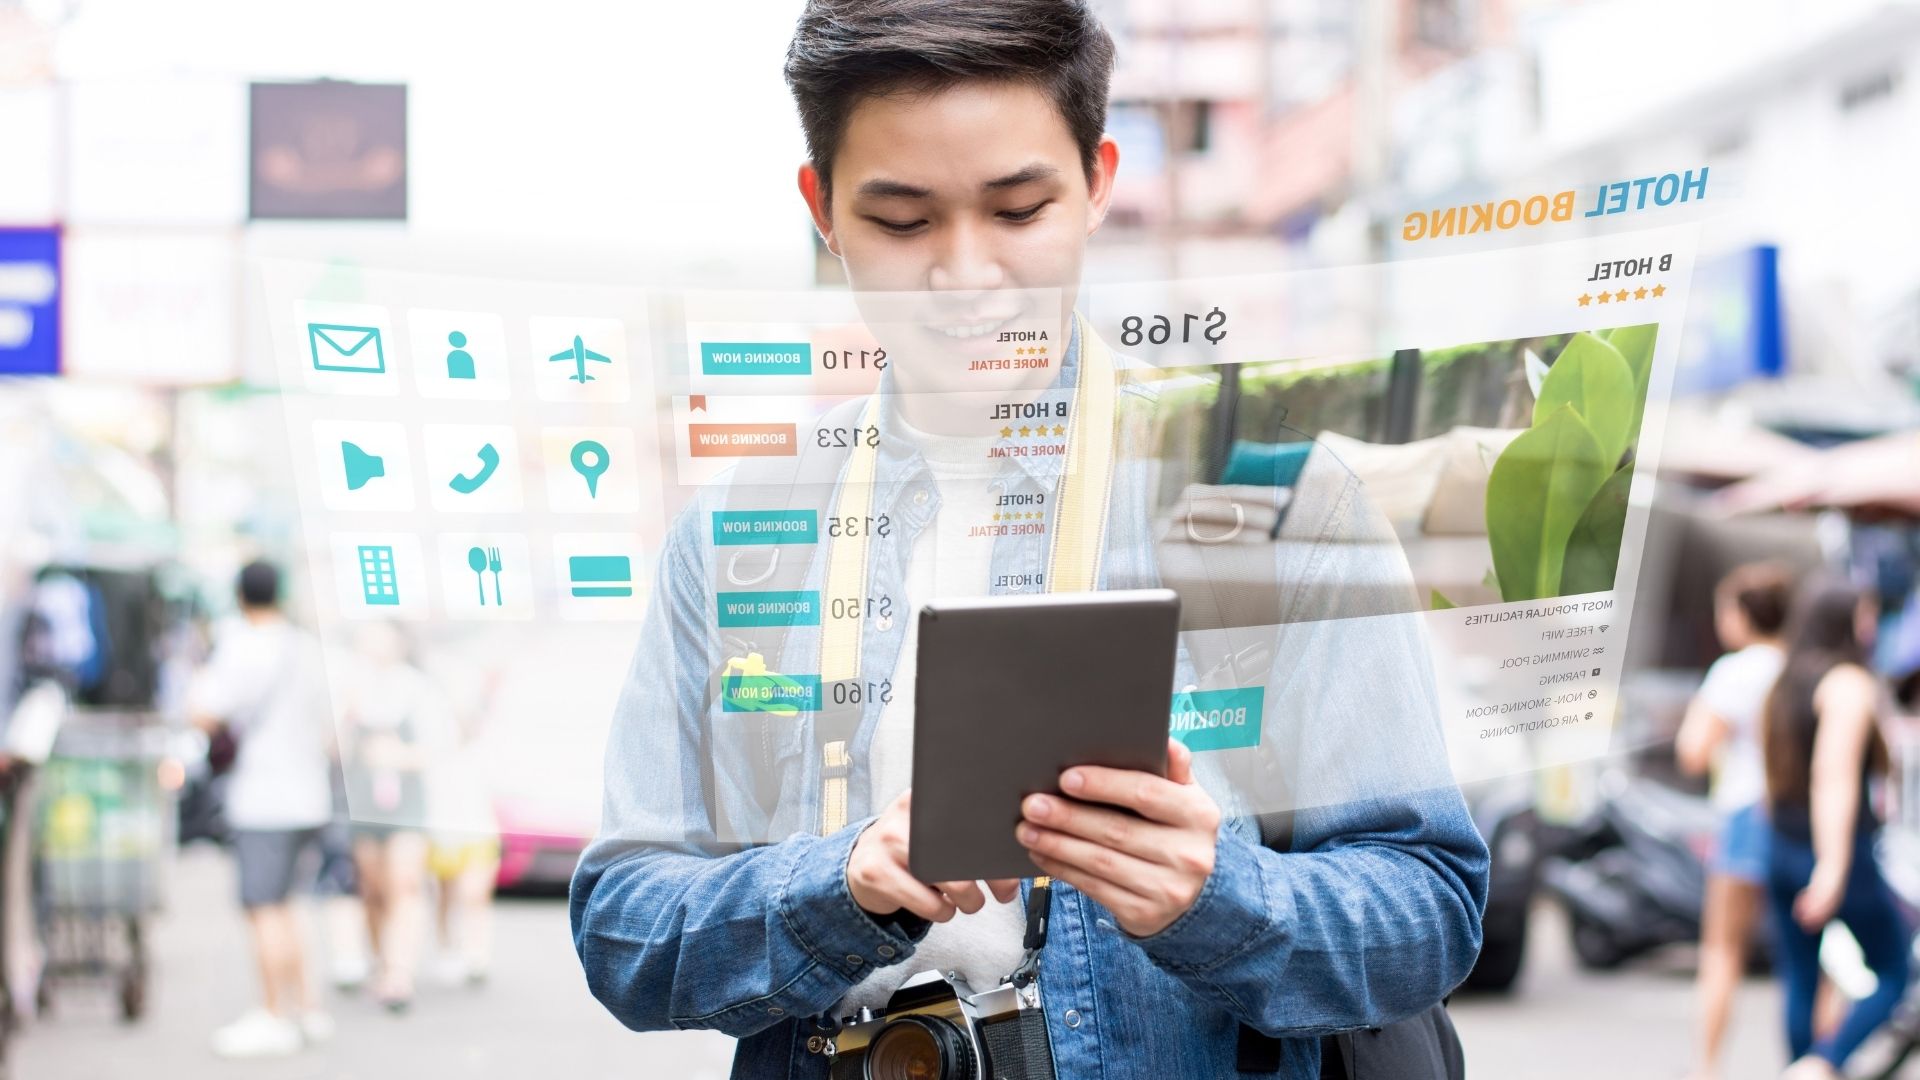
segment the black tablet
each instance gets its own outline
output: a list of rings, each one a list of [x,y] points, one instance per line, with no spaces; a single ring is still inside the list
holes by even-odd
[[[1180,605],[1174,591],[1163,589],[981,599],[927,604],[919,615],[909,866],[925,882],[1027,877],[1038,872],[1014,836],[1023,797],[1034,792],[1057,792],[1060,771],[1075,765],[1096,764],[1164,774]]]

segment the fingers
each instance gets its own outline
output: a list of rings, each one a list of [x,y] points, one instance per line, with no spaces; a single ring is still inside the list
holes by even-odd
[[[969,881],[939,883],[935,886],[960,912],[970,915],[976,913],[985,906],[985,895],[977,883]]]
[[[1030,853],[1108,881],[1132,883],[1147,881],[1161,872],[1161,868],[1134,854],[1102,845],[1065,832],[1039,827],[1024,822],[1016,828],[1016,838]]]
[[[881,878],[879,891],[899,906],[930,922],[941,923],[949,921],[956,912],[955,905],[939,891],[917,880],[901,866],[888,864],[876,876]]]
[[[1030,858],[1041,871],[1057,881],[1066,883],[1110,911],[1130,933],[1149,926],[1155,921],[1152,902],[1118,884],[1068,863],[1030,852]]]
[[[1094,766],[1077,766],[1061,774],[1061,790],[1076,800],[1122,807],[1132,810],[1152,821],[1178,826],[1217,825],[1218,810],[1197,785],[1177,782],[1142,771]],[[1209,810],[1214,817],[1207,821]]]
[[[1192,753],[1184,744],[1170,737],[1168,741],[1168,779],[1175,784],[1188,785],[1195,783],[1192,768]]]
[[[987,887],[996,900],[1002,904],[1010,903],[1018,897],[1020,885],[1019,879],[999,879],[986,882]]]

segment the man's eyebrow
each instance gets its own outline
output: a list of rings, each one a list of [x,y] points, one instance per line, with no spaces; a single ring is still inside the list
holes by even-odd
[[[931,197],[932,193],[929,189],[917,187],[898,181],[881,178],[868,180],[859,186],[856,193],[861,196],[877,198],[901,198],[918,199]]]
[[[1054,166],[1037,162],[1026,166],[1015,172],[986,182],[983,186],[984,190],[993,191],[1006,189],[1055,176],[1059,170]]]

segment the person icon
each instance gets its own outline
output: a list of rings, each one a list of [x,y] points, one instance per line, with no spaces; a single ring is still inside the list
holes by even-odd
[[[467,343],[467,337],[462,331],[454,330],[448,336],[448,341],[454,348],[447,356],[447,375],[449,379],[464,380],[473,380],[476,376],[473,356],[463,348]]]

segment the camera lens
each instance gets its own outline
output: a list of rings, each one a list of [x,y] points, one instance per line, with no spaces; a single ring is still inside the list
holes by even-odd
[[[907,1016],[885,1025],[869,1046],[866,1068],[866,1080],[976,1080],[972,1050],[960,1033],[948,1022],[932,1017]]]

